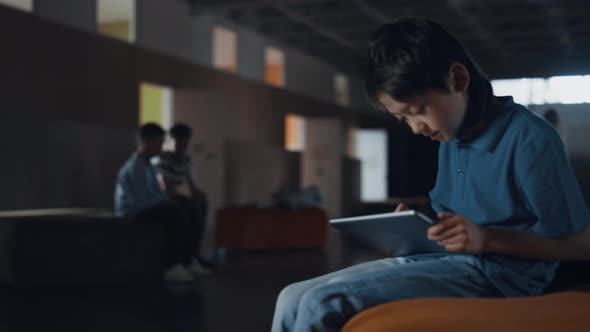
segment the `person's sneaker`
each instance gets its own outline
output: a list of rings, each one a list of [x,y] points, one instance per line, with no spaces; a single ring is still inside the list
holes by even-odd
[[[195,276],[203,276],[208,275],[212,273],[212,270],[205,266],[200,263],[198,259],[194,258],[191,262],[186,268],[187,270]]]
[[[176,264],[165,272],[164,276],[165,280],[173,282],[190,282],[194,281],[193,275],[182,265],[180,264]]]

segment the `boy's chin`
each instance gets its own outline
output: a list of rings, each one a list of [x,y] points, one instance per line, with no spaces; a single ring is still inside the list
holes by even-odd
[[[442,142],[446,142],[450,140],[450,137],[449,136],[445,134],[442,134],[438,136],[435,140]]]
[[[436,141],[444,142],[449,140],[447,135],[445,133],[441,132],[437,132],[434,136],[430,136],[430,139]]]

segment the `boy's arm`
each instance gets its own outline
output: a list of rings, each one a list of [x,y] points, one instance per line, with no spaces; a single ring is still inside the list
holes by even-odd
[[[489,253],[503,254],[548,260],[590,260],[590,227],[580,232],[566,236],[551,238],[544,238],[529,232],[488,229],[474,223],[466,217],[449,213],[440,213],[441,222],[429,228],[428,233],[429,239],[436,241],[450,252],[467,252],[476,254]]]
[[[581,232],[566,236],[555,238],[543,238],[531,233],[524,232],[506,231],[490,229],[484,231],[486,234],[483,248],[483,252],[498,253],[535,258],[551,260],[590,260],[590,228],[587,228]]]
[[[119,174],[116,185],[115,194],[115,207],[117,215],[132,215],[144,209],[155,205],[162,202],[167,199],[167,194],[163,192],[150,196],[145,195],[146,188],[140,177],[130,171],[125,173]]]

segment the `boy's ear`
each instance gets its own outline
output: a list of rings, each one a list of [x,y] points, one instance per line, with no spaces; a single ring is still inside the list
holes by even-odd
[[[450,65],[449,72],[449,87],[451,92],[457,92],[461,93],[466,92],[469,86],[470,80],[470,75],[468,69],[462,64],[456,62]]]

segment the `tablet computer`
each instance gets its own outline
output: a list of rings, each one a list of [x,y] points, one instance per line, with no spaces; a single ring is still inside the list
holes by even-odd
[[[347,218],[334,219],[330,220],[330,224],[341,231],[346,235],[380,252],[389,256],[403,256],[415,254],[445,252],[445,248],[427,238],[427,231],[429,226],[435,224],[435,221],[423,214],[414,210],[406,211],[362,216]]]

